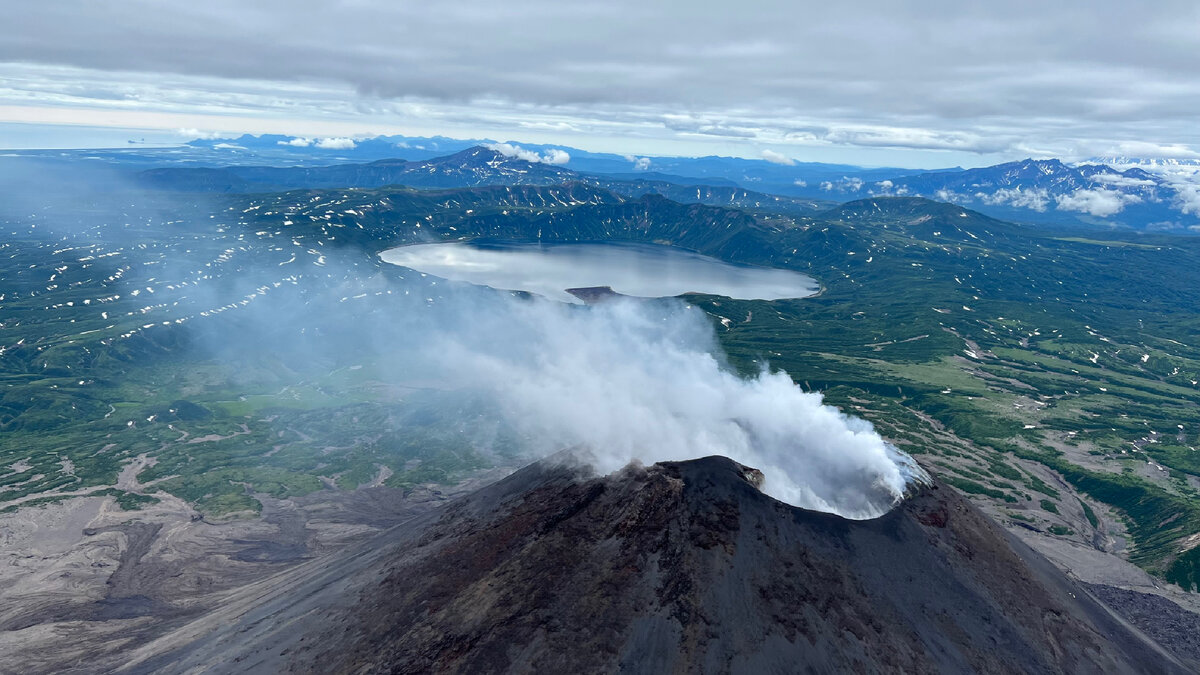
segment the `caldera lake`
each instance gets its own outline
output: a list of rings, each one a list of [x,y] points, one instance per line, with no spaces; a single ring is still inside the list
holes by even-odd
[[[740,299],[770,300],[807,297],[818,293],[819,284],[811,277],[794,271],[732,264],[675,247],[636,243],[532,243],[477,241],[407,245],[383,251],[380,256],[383,261],[442,278],[507,290],[525,291],[565,302],[581,302],[566,289],[607,287],[619,294],[640,297],[669,297],[692,293],[717,295]]]

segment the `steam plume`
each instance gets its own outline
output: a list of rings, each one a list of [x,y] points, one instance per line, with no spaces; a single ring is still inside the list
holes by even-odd
[[[266,229],[257,245],[237,228],[208,222],[154,229],[173,237],[170,249],[145,245],[141,229],[104,223],[165,222],[183,207],[172,199],[98,189],[120,184],[119,177],[93,173],[79,176],[102,201],[81,201],[78,209],[47,208],[45,204],[70,206],[79,195],[51,196],[43,189],[25,201],[9,200],[0,211],[45,213],[20,236],[45,237],[44,246],[64,250],[75,266],[80,255],[62,244],[97,246],[96,270],[129,270],[108,292],[122,299],[94,309],[95,315],[134,316],[141,327],[107,341],[118,343],[134,333],[188,331],[195,344],[229,367],[231,380],[262,358],[319,378],[318,371],[369,362],[380,378],[422,386],[431,382],[446,395],[483,393],[532,456],[543,456],[573,446],[587,446],[603,470],[614,470],[636,458],[648,463],[721,454],[765,472],[765,492],[790,504],[860,519],[884,514],[923,473],[908,457],[885,442],[869,424],[823,404],[821,394],[801,392],[785,373],[765,371],[746,379],[729,370],[704,312],[680,301],[616,301],[594,306],[576,306],[440,280],[392,266],[369,266],[361,250],[316,246],[279,246]],[[198,213],[223,213],[216,204],[187,206]],[[94,219],[92,212],[111,207],[114,217]],[[153,301],[134,296],[154,283]],[[55,221],[52,214],[81,214]],[[135,214],[127,200],[140,204]]]
[[[878,516],[890,509],[902,496],[908,484],[926,477],[911,459],[884,441],[866,421],[847,416],[822,402],[821,394],[802,392],[785,373],[764,371],[752,378],[742,378],[723,365],[711,326],[700,310],[677,301],[656,302],[621,301],[581,308],[540,300],[510,301],[473,313],[470,332],[445,332],[436,341],[442,364],[495,394],[510,422],[547,453],[579,444],[594,452],[600,470],[613,471],[636,458],[648,463],[720,454],[761,470],[767,475],[763,491],[789,504],[860,519]]]

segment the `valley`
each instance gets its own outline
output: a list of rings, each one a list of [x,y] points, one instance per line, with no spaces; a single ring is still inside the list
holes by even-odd
[[[1200,673],[1200,11],[1196,3],[875,3],[491,2],[175,3],[128,1],[24,4],[0,34],[0,675],[376,675],[938,673]]]
[[[371,535],[527,463],[531,446],[490,407],[396,355],[406,339],[460,292],[439,278],[384,263],[378,253],[405,244],[491,239],[569,243],[605,241],[667,245],[730,263],[786,269],[816,279],[821,293],[802,299],[747,300],[689,293],[684,300],[706,312],[731,367],[746,375],[777,368],[847,413],[867,419],[887,438],[1018,536],[1084,581],[1157,593],[1194,608],[1200,581],[1200,357],[1199,239],[1113,231],[1087,233],[1003,222],[955,205],[914,198],[872,198],[821,209],[715,206],[572,183],[425,189],[398,187],[303,189],[265,194],[168,192],[86,193],[3,215],[0,280],[0,538],[6,545],[4,639],[43,644],[71,626],[94,638],[126,626],[153,626],[149,616],[181,621],[218,602],[221,593]],[[156,590],[165,578],[175,579],[174,591]]]

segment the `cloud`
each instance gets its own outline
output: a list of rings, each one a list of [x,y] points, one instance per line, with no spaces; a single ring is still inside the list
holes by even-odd
[[[538,163],[542,161],[542,157],[536,152],[523,149],[519,146],[507,143],[489,144],[488,147],[504,156],[514,158],[533,163]]]
[[[1019,208],[1027,208],[1039,212],[1045,212],[1051,199],[1048,189],[1043,188],[1023,189],[1019,186],[1015,188],[1001,188],[990,194],[981,192],[976,193],[976,197],[985,204],[992,206],[1008,205]],[[1061,203],[1059,208],[1064,208]]]
[[[799,187],[807,187],[807,183],[805,180],[801,179],[794,179],[793,184]]]
[[[1176,191],[1175,205],[1182,213],[1192,215],[1200,215],[1200,174],[1191,175],[1191,181],[1185,179],[1172,181],[1172,186]]]
[[[650,169],[651,163],[651,159],[648,157],[639,157],[632,155],[625,155],[624,158],[633,164],[633,169],[636,171],[646,171]]]
[[[323,149],[342,150],[348,150],[356,148],[356,143],[353,139],[344,137],[330,137],[318,139],[315,143],[315,147]]]
[[[907,186],[896,186],[892,180],[885,180],[874,183],[867,193],[874,196],[903,196],[908,194],[909,190]]]
[[[1096,174],[1091,178],[1095,181],[1116,187],[1152,187],[1158,185],[1155,181],[1147,179],[1139,179],[1134,177],[1110,173]]]
[[[944,188],[937,190],[934,194],[934,198],[939,201],[951,203],[968,203],[972,200],[970,196],[954,192]]]
[[[240,145],[235,144],[231,143],[224,142],[218,143],[212,146],[214,149],[237,150],[245,150],[246,148]]]
[[[547,150],[543,158],[544,163],[555,165],[566,165],[570,160],[570,154],[560,149],[552,148]]]
[[[749,139],[757,137],[758,133],[755,128],[734,124],[729,119],[717,120],[683,114],[667,114],[662,116],[662,123],[667,128],[685,134],[691,134],[724,137],[742,139]]]
[[[762,159],[770,163],[788,166],[794,165],[795,161],[791,158],[781,153],[768,149],[764,149],[761,154]]]
[[[943,150],[957,150],[984,153],[1003,151],[1011,148],[1012,139],[988,137],[966,132],[947,132],[916,128],[883,127],[871,128],[835,128],[826,133],[822,139],[832,143],[863,146]]]
[[[1196,159],[1200,159],[1200,151],[1181,143],[1155,143],[1143,141],[1125,141],[1117,144],[1114,150],[1106,153],[1135,158]]]
[[[1058,208],[1064,210],[1082,212],[1098,217],[1108,217],[1122,211],[1127,204],[1139,203],[1143,201],[1139,196],[1108,189],[1081,189],[1067,195],[1059,195],[1055,196]]]
[[[180,128],[175,131],[178,135],[188,139],[207,140],[215,140],[223,137],[227,134],[215,131],[205,131],[194,128]]]
[[[278,146],[279,145],[294,147],[308,147],[313,144],[313,140],[308,138],[296,137],[286,141],[277,141]]]
[[[1137,168],[1155,177],[1157,181],[1148,179],[1139,179],[1111,174],[1099,174],[1094,178],[1098,181],[1122,187],[1144,188],[1155,187],[1165,188],[1175,193],[1171,201],[1172,207],[1187,215],[1200,215],[1200,161],[1183,157],[1172,158],[1168,157],[1134,164]]]
[[[210,120],[238,117],[243,125],[273,121],[277,133],[323,136],[357,135],[358,131],[300,129],[299,121],[428,129],[470,137],[502,137],[471,133],[525,128],[539,144],[566,144],[570,138],[601,139],[644,154],[657,144],[756,156],[765,144],[794,157],[788,147],[906,157],[890,149],[921,150],[921,157],[956,158],[990,153],[1087,156],[1105,153],[1180,158],[1200,158],[1200,129],[1193,123],[1200,96],[1195,70],[1195,5],[1174,0],[1137,6],[1102,0],[1093,9],[1111,21],[1080,22],[1070,3],[939,4],[935,11],[883,0],[805,8],[805,22],[784,21],[796,8],[772,1],[750,13],[731,3],[696,12],[680,0],[661,2],[554,3],[549,0],[507,3],[464,0],[449,8],[372,0],[330,4],[305,1],[283,7],[211,0],[198,12],[176,4],[136,0],[114,4],[65,0],[66,4],[35,2],[9,18],[0,40],[0,105],[11,122],[34,107],[74,111],[71,124],[92,119],[117,127],[116,111],[191,116],[168,127],[217,128]],[[496,26],[533,26],[518,41]],[[278,27],[276,38],[264,41],[257,27],[269,21]],[[353,44],[327,39],[329,34],[354,34]]]
[[[570,154],[560,149],[548,149],[543,156],[534,151],[525,149],[518,145],[507,143],[494,143],[485,146],[504,156],[514,158],[533,163],[543,163],[553,165],[566,165],[570,160]]]

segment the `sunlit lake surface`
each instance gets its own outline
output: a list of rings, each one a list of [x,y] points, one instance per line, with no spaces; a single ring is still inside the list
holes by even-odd
[[[580,302],[565,289],[608,286],[620,294],[642,297],[665,297],[691,293],[720,295],[734,298],[768,300],[806,297],[817,293],[818,283],[809,276],[786,270],[734,265],[684,250],[665,246],[619,243],[442,243],[413,245],[390,249],[381,253],[382,260],[439,277],[502,289],[525,291],[568,302]]]

